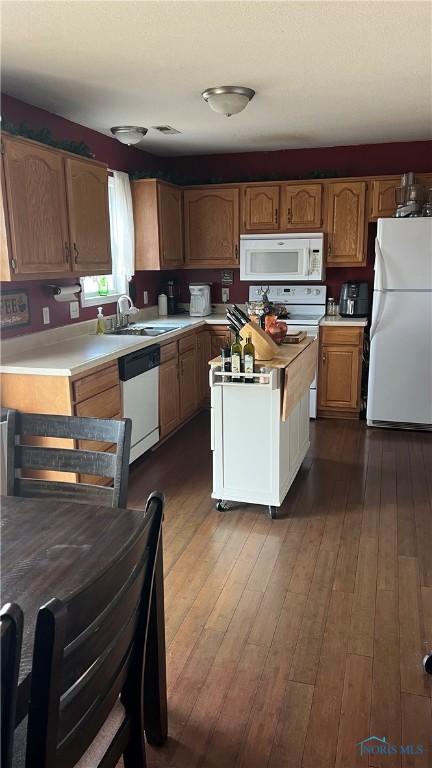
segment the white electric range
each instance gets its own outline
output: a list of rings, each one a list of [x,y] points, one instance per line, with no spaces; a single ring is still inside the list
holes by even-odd
[[[286,306],[288,314],[287,322],[289,329],[294,327],[298,330],[303,330],[311,337],[318,338],[320,320],[324,317],[326,310],[326,286],[290,285],[255,285],[249,287],[249,301],[261,301],[265,292],[269,301],[275,304],[282,304]],[[316,418],[317,405],[316,380],[316,374],[310,388],[310,418]]]

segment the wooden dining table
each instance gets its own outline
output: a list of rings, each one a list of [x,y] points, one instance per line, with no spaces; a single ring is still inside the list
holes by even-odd
[[[54,597],[63,599],[97,576],[138,533],[144,512],[43,499],[27,499],[16,497],[1,497],[1,537],[2,603],[15,602],[22,608],[24,616],[24,628],[18,687],[17,723],[27,716],[29,702],[34,638],[37,614],[40,607]],[[162,542],[161,537],[156,564],[147,640],[144,682],[144,728],[148,743],[162,745],[167,737],[167,703]]]

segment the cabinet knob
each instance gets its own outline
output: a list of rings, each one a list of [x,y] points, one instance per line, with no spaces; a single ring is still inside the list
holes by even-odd
[[[74,255],[74,261],[76,265],[78,263],[79,251],[79,250],[76,243],[74,241],[73,245]]]
[[[64,246],[65,250],[65,254],[66,262],[69,263],[70,259],[70,254],[71,256],[70,250],[70,246],[68,242],[66,241],[65,240]]]
[[[292,218],[291,213],[291,208],[288,208],[287,211],[287,219],[288,223],[291,223]]]
[[[234,249],[234,251],[235,261],[238,262],[238,244],[235,244]]]
[[[325,350],[322,354],[322,361],[324,365],[326,362],[326,353]]]

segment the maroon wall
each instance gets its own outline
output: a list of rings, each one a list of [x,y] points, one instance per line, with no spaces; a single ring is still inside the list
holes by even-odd
[[[364,175],[397,174],[410,170],[418,172],[428,172],[432,170],[432,141],[407,142],[285,150],[266,152],[255,152],[212,155],[186,156],[170,158],[170,170],[175,176],[193,178],[195,182],[210,180],[233,182],[245,179],[275,178],[288,179],[305,176],[314,171],[323,172],[335,172],[339,176],[360,176]]]

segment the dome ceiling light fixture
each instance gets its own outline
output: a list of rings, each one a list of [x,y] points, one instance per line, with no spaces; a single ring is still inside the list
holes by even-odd
[[[137,126],[117,126],[111,128],[111,133],[122,143],[128,145],[134,145],[139,143],[147,133],[148,129],[143,127]]]
[[[214,111],[229,117],[242,111],[252,99],[256,92],[253,89],[241,86],[220,86],[207,89],[201,93],[203,98]]]

